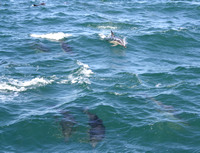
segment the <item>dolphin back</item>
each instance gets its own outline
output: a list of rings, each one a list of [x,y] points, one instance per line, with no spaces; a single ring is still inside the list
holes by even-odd
[[[65,42],[61,42],[61,48],[66,52],[67,52],[71,51],[71,47],[66,43]]]

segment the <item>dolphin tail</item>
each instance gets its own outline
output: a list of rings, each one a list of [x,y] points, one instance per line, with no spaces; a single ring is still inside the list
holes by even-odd
[[[123,39],[123,44],[126,49],[126,43],[127,45],[126,38],[125,36]]]

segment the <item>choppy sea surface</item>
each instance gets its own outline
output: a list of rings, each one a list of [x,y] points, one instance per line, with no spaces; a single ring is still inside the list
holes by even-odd
[[[42,1],[30,0],[0,0],[0,148],[1,152],[119,152],[123,153],[136,152],[200,152],[200,45],[200,0],[94,0],[90,1],[82,0],[73,0],[69,1],[63,0],[46,0]],[[88,116],[83,112],[84,108],[96,115],[102,120],[106,130],[104,138],[93,148],[91,144],[89,133],[90,127],[88,123]],[[59,123],[62,118],[61,112],[66,110],[73,116],[76,122],[74,131],[66,142]],[[110,34],[111,30],[120,38],[126,38],[127,48],[120,46],[115,46],[100,36]],[[66,51],[62,48],[63,41],[70,49]],[[31,6],[42,2],[47,4],[36,7]]]

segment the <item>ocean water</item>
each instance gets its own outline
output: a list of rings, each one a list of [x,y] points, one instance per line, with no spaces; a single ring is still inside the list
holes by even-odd
[[[0,0],[0,7],[0,142],[0,152],[108,152],[128,153],[133,152],[168,152],[195,153],[200,152],[200,42],[200,0],[94,0],[90,1],[80,0],[73,0],[69,1],[63,0],[46,0],[42,1],[32,0]],[[91,144],[89,134],[88,115],[83,112],[84,108],[96,115],[102,120],[106,130],[104,138],[94,148]],[[60,112],[68,110],[76,122],[73,132],[67,142],[63,134],[59,123],[63,117]],[[126,38],[127,48],[120,46],[115,46],[100,36],[108,36],[112,30],[119,38]],[[66,51],[61,46],[62,41],[71,49]],[[41,3],[46,2],[44,6],[33,7],[32,5]]]

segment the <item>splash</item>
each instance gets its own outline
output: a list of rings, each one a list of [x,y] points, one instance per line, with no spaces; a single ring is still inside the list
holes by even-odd
[[[101,39],[106,39],[108,36],[102,33],[100,33],[99,36]]]
[[[53,40],[58,41],[64,38],[66,38],[71,36],[73,35],[61,32],[57,32],[59,33],[55,33],[43,34],[32,34],[29,36],[36,38],[43,38]]]

